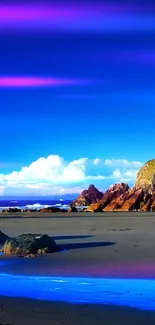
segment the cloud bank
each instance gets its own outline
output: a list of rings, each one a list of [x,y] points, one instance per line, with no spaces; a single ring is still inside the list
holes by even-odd
[[[47,157],[41,157],[27,166],[25,166],[18,171],[12,171],[10,174],[0,173],[0,195],[52,195],[74,193],[80,193],[83,189],[88,187],[90,183],[94,183],[99,189],[103,191],[114,182],[127,182],[130,184],[134,183],[137,172],[142,165],[142,162],[133,161],[129,161],[125,159],[109,159],[103,160],[99,158],[90,159],[86,157],[71,161],[66,161],[58,155],[50,155]]]

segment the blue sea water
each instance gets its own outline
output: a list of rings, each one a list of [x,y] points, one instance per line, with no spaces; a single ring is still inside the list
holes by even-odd
[[[25,200],[25,199],[23,200],[0,200],[0,210],[13,207],[24,209],[38,209],[36,210],[42,209],[42,208],[51,206],[54,207],[58,207],[62,209],[66,209],[68,208],[70,203],[71,203],[71,200],[49,200],[37,199],[29,200],[31,199]]]
[[[155,310],[155,280],[133,279],[113,279],[83,278],[61,277],[57,278],[53,277],[25,276],[16,276],[12,274],[4,274],[0,273],[0,295],[11,297],[18,297],[29,298],[52,301],[62,301],[74,304],[81,304],[85,303],[89,304],[125,306],[137,308],[141,310]]]

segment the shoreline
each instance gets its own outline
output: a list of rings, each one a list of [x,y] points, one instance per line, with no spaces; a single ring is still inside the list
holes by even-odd
[[[71,217],[78,218],[90,218],[105,217],[103,218],[110,217],[115,217],[119,218],[120,216],[127,217],[131,216],[134,217],[155,217],[155,212],[149,211],[146,212],[142,211],[110,211],[106,212],[58,212],[22,212],[4,213],[0,213],[0,219],[9,218],[57,218],[73,218]]]

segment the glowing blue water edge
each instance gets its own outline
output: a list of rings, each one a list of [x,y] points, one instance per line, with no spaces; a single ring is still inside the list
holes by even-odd
[[[24,276],[19,276],[11,274],[0,274],[0,296],[30,298],[42,300],[55,301],[77,304],[96,304],[115,305],[133,307],[145,310],[155,310],[155,280],[129,279],[112,279],[86,278],[58,277]]]

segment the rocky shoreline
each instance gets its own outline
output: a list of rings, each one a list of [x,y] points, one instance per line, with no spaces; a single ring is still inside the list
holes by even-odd
[[[136,181],[133,187],[131,189],[128,184],[124,183],[117,183],[110,186],[108,190],[104,193],[100,192],[92,183],[88,189],[83,191],[79,196],[72,201],[68,209],[62,209],[58,207],[54,207],[50,206],[45,208],[39,209],[27,209],[11,208],[3,209],[0,213],[7,214],[18,213],[18,212],[22,213],[23,212],[28,214],[36,212],[37,213],[61,213],[92,212],[101,212],[108,211],[106,212],[120,211],[124,212],[129,211],[155,211],[155,159],[149,161],[141,168],[137,174]]]

